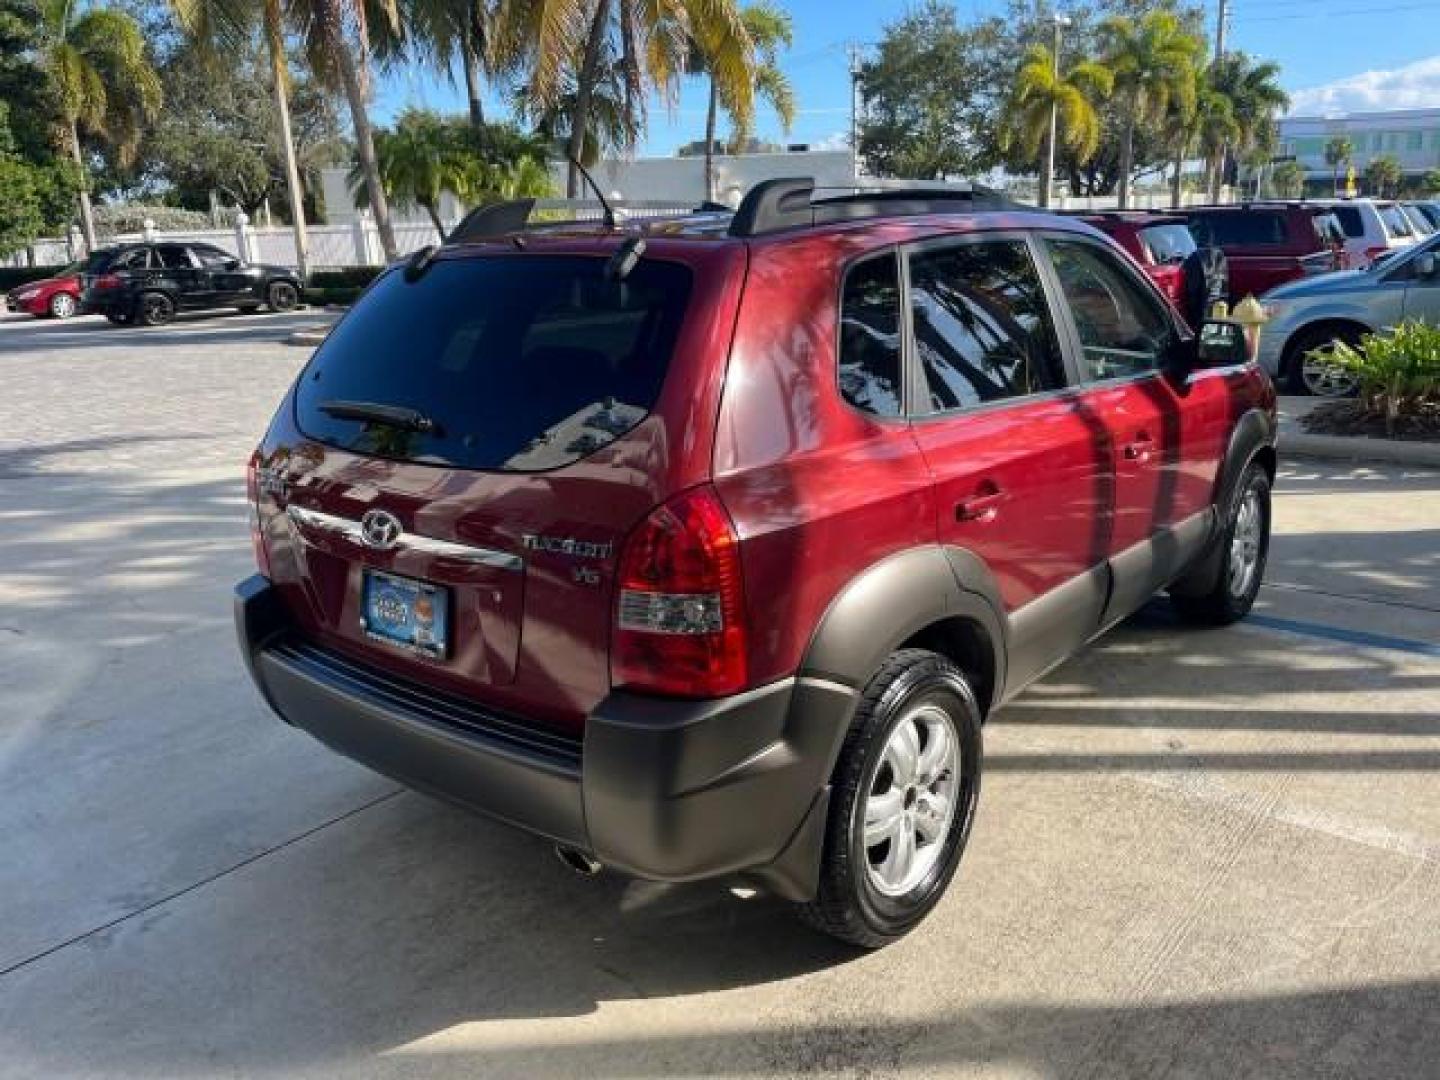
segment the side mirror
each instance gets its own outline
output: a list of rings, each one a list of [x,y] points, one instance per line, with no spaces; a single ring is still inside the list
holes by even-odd
[[[1437,269],[1436,258],[1433,253],[1427,252],[1416,256],[1414,266],[1414,271],[1417,278],[1427,279],[1435,276]]]
[[[1196,339],[1196,367],[1206,368],[1244,365],[1250,360],[1250,347],[1244,326],[1237,322],[1229,320],[1208,319],[1202,324]]]

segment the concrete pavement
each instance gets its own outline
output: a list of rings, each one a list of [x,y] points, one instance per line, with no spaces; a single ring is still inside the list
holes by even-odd
[[[920,931],[880,954],[855,954],[803,930],[778,903],[715,884],[678,888],[569,875],[540,843],[393,786],[274,721],[248,686],[230,637],[229,586],[250,569],[240,465],[305,353],[282,344],[286,323],[259,315],[136,332],[0,322],[0,990],[0,1077],[157,1076],[589,1076],[1420,1077],[1440,1056],[1440,473],[1289,461],[1278,486],[1272,565],[1256,618],[1228,631],[1178,628],[1160,603],[1061,668],[989,725],[981,815],[955,887]]]

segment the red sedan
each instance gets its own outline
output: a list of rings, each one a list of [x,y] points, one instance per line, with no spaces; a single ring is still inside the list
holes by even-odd
[[[27,313],[40,317],[68,318],[76,314],[79,309],[81,263],[74,263],[52,277],[24,284],[13,289],[5,296],[10,310]]]

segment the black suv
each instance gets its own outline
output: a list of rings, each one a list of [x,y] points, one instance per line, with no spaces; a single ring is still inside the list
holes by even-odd
[[[252,312],[264,304],[277,313],[295,308],[301,299],[301,281],[295,272],[285,267],[246,263],[218,247],[196,243],[158,243],[119,246],[95,252],[87,264],[81,281],[83,312],[104,314],[114,324],[164,325],[173,319],[177,311],[233,307]]]

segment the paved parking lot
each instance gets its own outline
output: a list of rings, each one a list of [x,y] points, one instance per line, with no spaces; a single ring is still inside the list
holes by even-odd
[[[1440,473],[1288,461],[1280,481],[1271,571],[1257,616],[1230,631],[1182,631],[1157,604],[1054,673],[987,728],[988,774],[971,848],[947,900],[917,933],[881,954],[857,955],[801,930],[778,903],[711,885],[677,888],[569,875],[540,843],[395,787],[275,722],[249,686],[232,643],[228,590],[250,567],[240,465],[306,351],[279,343],[307,314],[199,319],[152,331],[0,317],[0,1076],[682,1076],[759,1075],[1093,1077],[1434,1077],[1440,1044]]]

